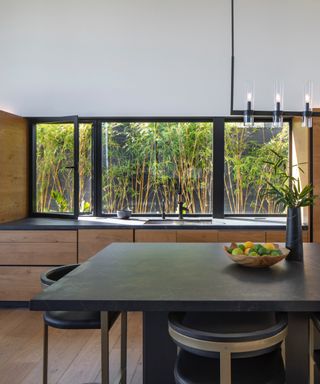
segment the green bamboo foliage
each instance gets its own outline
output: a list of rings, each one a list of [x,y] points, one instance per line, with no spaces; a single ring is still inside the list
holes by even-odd
[[[36,208],[37,212],[73,212],[74,208],[73,195],[73,188],[74,184],[73,169],[65,168],[74,165],[74,128],[73,124],[50,123],[36,125],[36,184],[37,188],[36,199]],[[79,192],[80,210],[87,212],[91,210],[91,172],[92,168],[91,161],[91,145],[92,124],[80,124],[79,129]]]
[[[166,212],[175,213],[177,205],[177,195],[178,185],[181,184],[183,198],[191,213],[211,213],[212,161],[212,123],[110,123],[103,126],[103,203],[104,211],[109,213],[127,207],[133,209],[135,213],[143,213],[156,212],[160,210],[161,201],[164,200]]]
[[[227,123],[225,126],[225,174],[224,178],[226,211],[231,213],[238,214],[250,213],[257,214],[265,214],[282,213],[283,209],[275,203],[271,196],[264,194],[269,182],[279,186],[282,182],[281,178],[273,172],[270,162],[274,161],[275,155],[270,149],[280,152],[283,157],[288,158],[288,150],[289,146],[288,141],[289,126],[285,123],[283,128],[279,131],[269,127],[265,127],[263,123],[257,124],[251,128],[244,128],[242,124],[236,123]]]
[[[102,189],[103,209],[104,213],[113,213],[122,208],[129,207],[136,213],[154,213],[160,211],[164,199],[166,212],[172,213],[176,212],[178,186],[181,185],[183,199],[191,213],[212,213],[212,145],[212,123],[162,123],[115,123],[103,123],[102,130]],[[278,189],[284,183],[280,176],[274,172],[272,167],[277,153],[286,158],[288,157],[288,124],[281,130],[274,130],[261,124],[251,128],[243,128],[241,124],[227,123],[225,127],[225,198],[226,212],[264,214],[284,212],[282,208],[270,194],[265,193],[266,187],[272,185]],[[73,139],[74,129],[72,124],[60,124],[38,124],[36,129],[37,139],[37,192],[36,207],[38,212],[73,212],[73,170],[65,168],[73,164]],[[92,123],[79,125],[79,190],[80,212],[92,212],[91,184],[92,178]]]

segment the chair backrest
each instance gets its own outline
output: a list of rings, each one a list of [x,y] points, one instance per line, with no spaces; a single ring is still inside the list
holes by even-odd
[[[69,264],[71,265],[67,265],[53,268],[41,274],[40,278],[41,282],[41,285],[43,289],[51,285],[72,271],[80,265],[78,264]]]
[[[238,358],[249,354],[252,356],[263,354],[277,348],[282,342],[286,336],[287,332],[287,315],[283,313],[277,313],[275,317],[275,323],[268,327],[264,327],[260,330],[257,330],[237,333],[214,332],[202,331],[194,327],[184,324],[183,319],[184,315],[180,313],[169,313],[169,333],[174,342],[181,348],[190,352],[203,356],[210,357],[214,357],[224,351],[236,354]],[[237,328],[237,318],[236,314],[232,314],[235,324],[235,331]],[[225,316],[221,316],[220,320],[222,323]],[[216,313],[217,319],[219,319],[219,313]],[[200,316],[206,315],[201,312]]]

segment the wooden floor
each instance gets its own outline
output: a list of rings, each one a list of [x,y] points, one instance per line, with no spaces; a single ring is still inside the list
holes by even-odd
[[[0,384],[42,384],[42,345],[43,329],[42,314],[38,312],[30,312],[29,310],[15,309],[5,310],[0,308]],[[60,330],[49,328],[49,383],[69,384],[100,383],[100,330]],[[128,313],[128,384],[142,384],[142,318],[140,313]],[[110,352],[111,384],[117,376],[120,358],[119,340],[120,342],[120,324],[119,319],[110,332]]]

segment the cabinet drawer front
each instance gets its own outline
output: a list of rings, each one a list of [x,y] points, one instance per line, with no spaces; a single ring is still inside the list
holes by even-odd
[[[151,230],[136,230],[135,233],[135,242],[176,242],[176,231],[174,230],[155,230],[149,229]]]
[[[221,242],[243,242],[247,241],[260,242],[265,242],[265,231],[254,231],[250,230],[246,231],[231,230],[229,231],[219,231],[218,234],[218,241]]]
[[[267,231],[266,234],[266,241],[269,242],[285,242],[286,240],[286,231],[282,230],[278,230],[280,231]],[[304,243],[305,242],[309,242],[309,233],[307,230],[303,230],[302,234]]]
[[[40,230],[18,231],[8,231],[4,230],[0,232],[0,243],[61,243],[77,243],[77,231],[62,231],[56,230],[46,231]]]
[[[0,301],[28,301],[34,296],[41,291],[40,278],[40,274],[51,268],[45,267],[0,267]]]
[[[129,229],[117,230],[111,230],[107,229],[100,230],[90,229],[88,230],[79,230],[78,234],[79,248],[79,262],[82,262],[93,256],[102,249],[108,245],[114,242],[133,242],[133,230]]]
[[[215,230],[178,230],[177,233],[177,242],[217,242],[218,240],[218,232]]]
[[[77,247],[76,243],[0,243],[0,265],[60,265],[72,263],[77,263]]]

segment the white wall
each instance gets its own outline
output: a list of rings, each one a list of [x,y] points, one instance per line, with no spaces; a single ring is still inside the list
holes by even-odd
[[[77,114],[81,116],[130,116],[227,115],[230,111],[230,57],[231,53],[230,34],[230,0],[23,0],[0,0],[0,108],[26,116],[45,116]],[[300,81],[318,76],[319,56],[315,51],[320,29],[320,24],[316,22],[319,11],[320,2],[316,0],[236,0],[236,108],[242,108],[243,88],[244,80],[254,77],[256,85],[258,105],[269,109],[270,87],[274,77],[285,78],[287,93],[291,95],[286,107],[298,105],[301,98]],[[301,48],[307,32],[307,46],[315,47],[310,54]],[[245,55],[243,47],[249,37],[252,48]],[[279,9],[281,16],[271,20],[274,9]],[[280,43],[274,46],[275,36],[280,36]],[[288,8],[294,5],[292,12],[288,14]],[[249,24],[246,18],[249,11]]]
[[[320,28],[319,18],[320,14],[320,0],[235,0],[235,109],[244,109],[245,86],[246,80],[255,79],[255,109],[269,110],[273,108],[274,80],[282,80],[284,84],[284,106],[286,110],[301,110],[303,102],[303,92],[306,81],[313,80],[314,84],[314,99],[316,107],[320,105],[319,95],[320,79],[320,52],[319,48]]]

